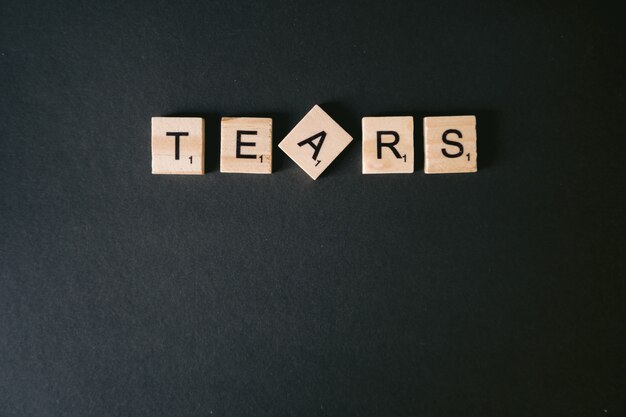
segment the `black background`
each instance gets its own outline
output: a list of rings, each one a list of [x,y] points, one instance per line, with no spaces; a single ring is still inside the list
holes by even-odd
[[[3,1],[0,22],[0,147],[0,416],[623,416],[626,387],[624,190],[625,30],[617,8],[577,2],[346,2],[319,1],[103,2]],[[314,104],[319,104],[356,139],[315,183],[276,147],[274,175],[219,174],[219,117],[250,115],[273,117],[276,145]],[[150,117],[179,115],[206,117],[207,176],[152,176],[150,172]],[[421,125],[423,116],[476,114],[478,122],[479,173],[463,175],[424,176]],[[416,127],[416,173],[412,175],[361,175],[360,118],[375,115],[414,115]]]

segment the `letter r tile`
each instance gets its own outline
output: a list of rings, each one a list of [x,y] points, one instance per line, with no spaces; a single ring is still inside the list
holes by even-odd
[[[152,157],[152,174],[204,174],[204,151],[205,147],[204,124],[204,119],[200,118],[170,117],[153,117],[151,121],[152,127],[151,139]]]
[[[362,174],[377,174],[414,173],[414,129],[413,116],[399,116],[397,117],[363,117],[362,122]]]
[[[314,180],[318,178],[347,146],[352,141],[352,137],[326,113],[316,104],[279,144],[280,148]]]

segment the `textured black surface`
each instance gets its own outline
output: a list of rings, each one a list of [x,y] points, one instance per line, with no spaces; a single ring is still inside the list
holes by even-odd
[[[617,8],[574,2],[381,2],[296,1],[272,2],[42,2],[4,0],[0,18],[0,416],[591,416],[624,415],[626,385],[624,192],[625,30]],[[270,176],[218,174],[218,117],[241,115],[273,116],[276,144],[316,102],[356,139],[316,183],[276,148],[276,173]],[[151,176],[150,171],[150,116],[200,115],[207,119],[207,176]],[[425,115],[477,114],[480,171],[475,175],[424,176],[421,119]],[[361,176],[360,118],[367,115],[412,115],[416,116],[416,174]]]

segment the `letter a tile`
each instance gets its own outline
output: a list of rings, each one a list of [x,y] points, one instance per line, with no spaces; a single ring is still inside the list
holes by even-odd
[[[476,120],[475,116],[448,116],[444,117],[424,117],[424,143],[425,161],[424,170],[426,174],[449,173],[468,173],[477,171],[477,147]]]
[[[204,133],[204,119],[200,118],[166,117],[152,117],[152,135],[151,139],[152,153],[152,174],[204,174],[204,150],[205,146]]]
[[[279,147],[313,179],[317,179],[346,147],[352,141],[352,137],[316,104],[305,116],[280,143]]]

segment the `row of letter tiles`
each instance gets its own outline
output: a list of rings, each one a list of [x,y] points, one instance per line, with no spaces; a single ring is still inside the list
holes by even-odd
[[[477,171],[477,151],[476,118],[472,116],[424,117],[424,170],[425,174],[448,173],[465,173]],[[363,117],[362,122],[362,174],[409,174],[414,172],[414,121],[412,116],[396,116],[392,117]],[[153,117],[152,122],[152,174],[204,174],[204,120],[200,118],[168,117]],[[317,179],[350,143],[353,138],[316,104],[278,145],[289,157],[313,179]],[[221,121],[221,139],[220,172],[229,173],[272,174],[272,118],[224,117]]]

